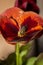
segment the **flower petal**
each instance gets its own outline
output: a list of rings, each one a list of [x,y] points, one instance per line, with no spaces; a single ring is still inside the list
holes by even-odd
[[[12,38],[16,37],[19,29],[14,23],[16,22],[14,21],[15,22],[12,21],[8,18],[4,16],[5,17],[2,16],[0,25],[1,29],[1,32],[3,35],[7,40],[11,40]]]
[[[3,35],[7,40],[11,40],[17,36],[19,28],[19,25],[17,20],[22,13],[23,15],[23,11],[20,9],[16,7],[13,7],[8,9],[0,15],[0,19],[1,23],[0,22],[1,28],[0,26],[1,30],[1,31]]]
[[[0,15],[5,16],[9,17],[8,18],[12,16],[13,18],[14,16],[16,20],[21,14],[23,14],[24,11],[21,9],[17,7],[13,7],[8,9]]]
[[[39,8],[36,3],[36,0],[16,0],[15,3],[14,7],[15,6],[18,7],[25,11],[33,11],[39,13]]]
[[[29,40],[31,37],[32,39],[36,37],[36,36],[39,37],[38,34],[39,36],[39,32],[40,34],[43,29],[43,20],[39,15],[35,13],[30,11],[31,12],[24,12],[24,13],[19,19],[19,20],[21,23],[20,22],[21,28],[21,30],[23,26],[26,27],[27,27],[27,29],[24,33],[23,37],[25,37]],[[21,36],[22,36],[22,35],[21,34]]]

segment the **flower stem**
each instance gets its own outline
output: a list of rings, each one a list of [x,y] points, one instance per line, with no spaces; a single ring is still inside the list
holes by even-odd
[[[19,65],[19,43],[17,43],[16,46],[15,51],[16,49],[16,65]]]

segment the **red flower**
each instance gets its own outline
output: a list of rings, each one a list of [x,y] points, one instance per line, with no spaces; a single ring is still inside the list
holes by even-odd
[[[3,33],[4,38],[5,38],[9,41],[13,41],[11,40],[18,41],[30,41],[30,40],[38,37],[43,34],[43,20],[39,15],[35,13],[30,11],[31,12],[24,12],[20,9],[15,7],[16,8],[11,8],[7,10],[1,15],[0,22],[0,28],[2,35]]]
[[[39,13],[39,8],[36,3],[36,0],[16,0],[15,5],[15,6],[20,8],[24,10],[25,11],[33,11],[37,13]]]

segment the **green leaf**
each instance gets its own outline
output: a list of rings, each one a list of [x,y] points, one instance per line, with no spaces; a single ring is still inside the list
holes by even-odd
[[[22,63],[23,65],[26,64],[27,60],[26,57],[30,50],[31,50],[32,44],[30,41],[29,43],[25,43],[27,44],[23,46],[20,48],[20,55],[22,59]]]
[[[25,56],[28,52],[29,54],[30,48],[31,50],[32,43],[30,41],[29,43],[25,43],[27,44],[23,46],[20,48],[20,53],[21,57]]]
[[[43,53],[41,53],[37,58],[37,62],[36,60],[35,65],[43,65]]]
[[[32,58],[28,59],[26,65],[34,65],[35,62],[37,58],[35,57],[30,57]]]

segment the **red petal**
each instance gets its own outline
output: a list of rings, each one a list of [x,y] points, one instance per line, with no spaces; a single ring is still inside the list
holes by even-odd
[[[8,18],[12,16],[13,17],[17,20],[18,17],[22,14],[23,14],[24,11],[17,7],[13,7],[8,9],[0,15],[5,16],[9,17]]]
[[[14,6],[18,7],[25,11],[33,11],[39,13],[39,8],[36,3],[36,0],[16,0],[15,5]]]
[[[19,29],[18,29],[14,23],[16,22],[13,23],[10,19],[6,17],[2,17],[1,20],[1,24],[0,22],[1,26],[1,32],[3,35],[7,40],[11,40],[12,38],[16,37]]]
[[[0,26],[1,30],[1,31],[3,35],[6,39],[11,40],[16,37],[19,29],[19,25],[17,20],[22,13],[23,15],[23,11],[20,9],[16,7],[13,7],[6,10],[6,11],[2,13],[0,17],[2,17],[0,19],[1,21],[0,25],[1,23],[1,28]],[[13,18],[14,19],[11,18],[12,16]]]
[[[19,20],[21,27],[26,26],[27,26],[27,31],[24,32],[26,33],[24,33],[26,37],[28,40],[32,38],[32,39],[36,37],[36,36],[39,37],[39,32],[40,34],[43,29],[43,19],[37,14],[33,12],[25,12],[20,18]],[[36,35],[35,36],[35,34],[36,34]],[[24,37],[24,36],[23,35],[23,37]]]

